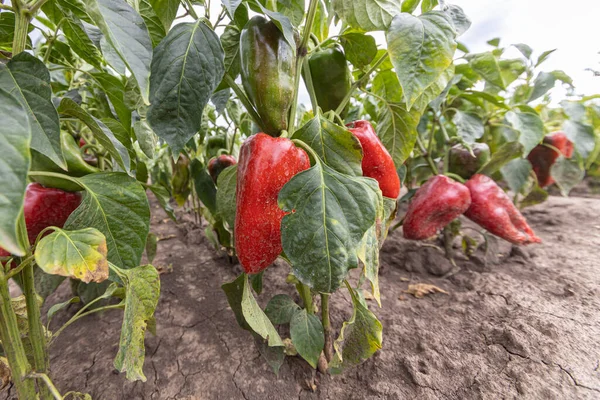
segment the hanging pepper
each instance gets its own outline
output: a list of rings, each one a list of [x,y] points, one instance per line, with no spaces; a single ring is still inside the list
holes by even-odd
[[[78,193],[69,192],[54,188],[47,188],[37,183],[32,183],[27,186],[25,195],[24,208],[23,209],[28,237],[32,245],[41,231],[50,226],[56,226],[62,228],[70,215],[81,204],[81,195]],[[0,257],[11,255],[0,247]]]
[[[172,162],[173,175],[171,180],[172,194],[178,205],[183,206],[187,200],[191,191],[190,161],[188,157],[182,154],[180,154],[176,162]]]
[[[236,198],[235,237],[235,246],[238,257],[245,272],[251,274],[259,273],[273,263],[282,250],[280,229],[282,218],[286,213],[279,208],[277,203],[279,191],[296,174],[310,167],[309,159],[305,151],[295,146],[292,141],[286,138],[273,138],[261,132],[247,139],[242,146],[240,151],[237,178]]]
[[[469,190],[471,195],[471,204],[464,215],[493,234],[514,244],[521,244],[540,243],[541,239],[537,237],[522,215],[512,202],[508,195],[490,178],[484,175],[477,174],[465,183]]]
[[[565,158],[571,158],[573,154],[574,148],[573,143],[569,140],[564,132],[555,132],[544,137],[543,144],[536,146],[529,154],[527,158],[532,165],[532,168],[537,177],[539,186],[544,187],[548,186],[555,182],[551,175],[551,168],[561,153]],[[552,148],[546,145],[554,146],[559,152]]]
[[[490,150],[487,144],[483,143],[476,143],[471,146],[475,158],[462,144],[457,144],[450,149],[448,155],[448,171],[460,176],[465,179],[468,179],[472,176],[484,165],[490,160]]]
[[[400,192],[400,181],[392,158],[387,150],[381,142],[370,123],[364,120],[358,120],[348,125],[350,130],[359,141],[363,149],[362,170],[364,176],[372,178],[378,181],[383,196],[396,199]]]
[[[100,170],[90,165],[85,161],[75,140],[67,131],[61,131],[60,135],[62,152],[67,166],[67,171],[63,170],[51,160],[42,154],[34,150],[31,151],[32,161],[30,171],[52,172],[59,173],[74,177],[81,177],[93,173],[99,172]],[[60,189],[71,192],[83,190],[80,186],[70,181],[54,177],[42,176],[32,176],[32,180],[47,187]]]
[[[351,73],[346,58],[342,49],[337,46],[314,52],[310,57],[308,61],[310,71],[314,90],[319,107],[325,112],[332,110],[336,110],[346,96],[349,92],[351,87]]]
[[[466,211],[469,207],[471,203],[471,198],[469,190],[466,186],[443,175],[437,175],[432,177],[423,185],[417,190],[410,203],[403,224],[403,233],[405,238],[415,240],[423,240],[434,236],[436,232],[443,228]]]
[[[281,131],[287,129],[288,123],[288,113],[292,103],[294,92],[295,68],[295,51],[285,39],[284,35],[274,23],[261,16],[254,16],[244,27],[240,36],[241,80],[246,93],[264,123],[264,131],[271,136],[279,136]]]
[[[210,158],[218,156],[219,151],[223,149],[227,149],[227,140],[226,135],[222,134],[217,134],[219,135],[210,136],[206,138],[206,157],[210,159]]]
[[[236,159],[233,156],[224,154],[217,157],[214,157],[209,160],[208,167],[208,171],[212,179],[215,184],[217,183],[217,179],[220,174],[224,169],[237,163]]]

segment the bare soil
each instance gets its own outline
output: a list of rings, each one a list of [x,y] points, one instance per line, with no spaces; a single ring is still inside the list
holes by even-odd
[[[175,226],[156,205],[153,209],[152,229],[161,239],[154,265],[173,268],[162,275],[161,299],[156,313],[157,335],[146,338],[145,382],[130,383],[114,371],[113,359],[116,354],[122,314],[117,311],[92,316],[69,327],[51,348],[52,378],[62,393],[72,390],[90,393],[95,400],[136,399],[411,399],[600,399],[600,278],[598,260],[600,253],[600,198],[563,197],[552,197],[546,202],[523,212],[544,243],[520,249],[501,241],[486,258],[480,251],[470,260],[457,256],[458,267],[455,271],[439,250],[426,244],[403,240],[400,230],[391,233],[382,250],[380,282],[383,306],[380,310],[372,299],[369,304],[384,326],[384,347],[372,359],[340,376],[333,377],[314,372],[303,360],[289,356],[276,377],[255,348],[251,335],[239,328],[219,285],[235,278],[241,270],[211,248],[201,229],[188,221]],[[293,293],[293,288],[285,283],[287,267],[280,262],[267,270],[264,279],[265,291],[259,298],[263,306],[274,293]],[[351,304],[345,291],[332,295],[332,320],[336,329],[350,316]],[[419,299],[405,292],[411,283],[432,283],[447,292],[428,295]],[[71,294],[66,284],[48,300],[49,304],[67,300]],[[75,304],[55,318],[50,329],[55,329],[78,309]],[[11,398],[13,390],[0,392],[0,399]]]

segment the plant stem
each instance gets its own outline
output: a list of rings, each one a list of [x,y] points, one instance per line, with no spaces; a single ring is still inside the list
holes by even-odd
[[[15,4],[15,27],[12,50],[14,56],[24,51],[26,47],[28,34],[28,27],[30,19],[28,12],[26,10],[22,10],[18,0]]]
[[[295,68],[294,93],[292,104],[289,111],[288,120],[288,130],[291,136],[295,132],[296,116],[298,101],[299,84],[301,75],[300,70],[307,53],[307,48],[306,48],[312,29],[316,13],[319,0],[310,0],[308,11],[300,44],[298,48]]]
[[[52,338],[50,343],[53,343],[55,339],[59,336],[61,332],[74,322],[79,319],[94,313],[114,309],[120,309],[124,308],[124,303],[118,303],[120,304],[109,305],[101,307],[91,310],[87,312],[81,312],[83,309],[76,314],[60,328],[60,329],[53,333]],[[88,303],[86,307],[91,304],[93,303]]]
[[[193,8],[192,2],[188,0],[184,0],[185,5],[188,12],[190,16],[196,20],[200,19],[199,18],[197,14]],[[210,19],[208,15],[207,19]]]
[[[48,47],[44,56],[43,62],[46,64],[48,63],[51,53],[52,48],[54,43],[57,39],[59,30],[62,24],[65,20],[67,18],[62,18],[56,26],[54,34],[48,39],[47,44]]]
[[[4,10],[13,11],[14,9],[13,7],[8,5],[0,4],[0,10]]]
[[[64,399],[47,374],[39,373],[32,373],[27,376],[27,378],[40,379],[44,382],[46,386],[55,400],[64,400]]]
[[[314,116],[315,114],[316,116],[318,108],[318,104],[315,93],[312,78],[308,60],[303,61],[303,68],[305,83],[305,85],[309,94]]]
[[[385,60],[388,56],[387,52],[382,55],[364,75],[352,84],[351,88],[335,111],[339,115],[343,111],[353,94],[355,90],[361,86],[363,82],[369,78],[370,74],[374,72]]]
[[[322,293],[321,296],[321,305],[322,323],[324,331],[324,337],[325,341],[324,348],[324,353],[327,361],[330,362],[333,357],[333,352],[332,333],[330,320],[329,307],[329,301],[330,295]]]
[[[248,113],[260,129],[264,131],[264,123],[242,89],[238,86],[230,75],[226,74],[224,78],[227,84],[228,84],[245,107]]]
[[[16,316],[12,307],[10,295],[8,287],[8,281],[5,276],[4,272],[0,267],[0,339],[2,340],[4,351],[8,360],[11,371],[13,382],[15,386],[18,398],[23,399],[36,399],[36,393],[33,381],[25,380],[26,375],[31,371],[25,352],[18,327]]]
[[[298,292],[303,302],[305,308],[309,314],[314,314],[314,310],[312,298],[312,295],[308,286],[300,282],[296,285],[296,287]]]
[[[420,137],[420,136],[417,135],[417,144],[428,164],[430,168],[434,175],[438,174],[437,166],[436,168],[435,164],[432,159],[430,154],[427,151]]]

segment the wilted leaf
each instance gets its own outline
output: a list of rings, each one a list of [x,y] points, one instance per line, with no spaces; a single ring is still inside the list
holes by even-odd
[[[408,289],[403,292],[409,294],[410,294],[417,298],[422,298],[427,295],[431,294],[438,293],[448,294],[449,293],[440,288],[434,285],[422,283],[416,284],[409,284]]]

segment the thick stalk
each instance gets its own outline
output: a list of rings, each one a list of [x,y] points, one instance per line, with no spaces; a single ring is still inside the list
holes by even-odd
[[[49,375],[38,373],[33,373],[28,376],[28,378],[31,378],[38,379],[42,380],[52,395],[55,400],[64,400],[63,396],[60,393],[48,376]]]
[[[324,353],[327,361],[330,362],[333,357],[333,350],[332,333],[330,320],[329,307],[329,302],[330,294],[321,294],[321,309],[322,323],[324,330],[324,337],[325,341],[324,348]]]
[[[303,63],[303,69],[305,80],[305,85],[309,94],[310,99],[314,115],[317,116],[318,105],[314,88],[310,69],[309,64],[307,59]]]
[[[299,282],[296,285],[297,290],[301,298],[305,308],[309,314],[314,314],[314,308],[312,299],[312,295],[309,287],[306,285]]]
[[[30,371],[31,373],[31,368],[28,362],[18,328],[16,316],[12,307],[10,295],[8,287],[8,282],[3,271],[0,267],[0,337],[4,346],[4,350],[10,366],[13,381],[19,399],[35,399],[36,397],[34,382],[25,378]]]
[[[26,47],[28,34],[28,28],[30,20],[29,14],[27,10],[22,10],[18,0],[15,5],[16,12],[15,13],[15,27],[12,50],[14,56],[24,51]]]
[[[295,132],[296,116],[298,101],[299,86],[301,74],[300,72],[307,53],[307,48],[306,48],[312,29],[316,13],[319,0],[311,0],[309,5],[308,12],[300,44],[298,48],[295,69],[296,73],[294,83],[294,94],[292,104],[289,111],[288,122],[288,130],[291,136]]]

